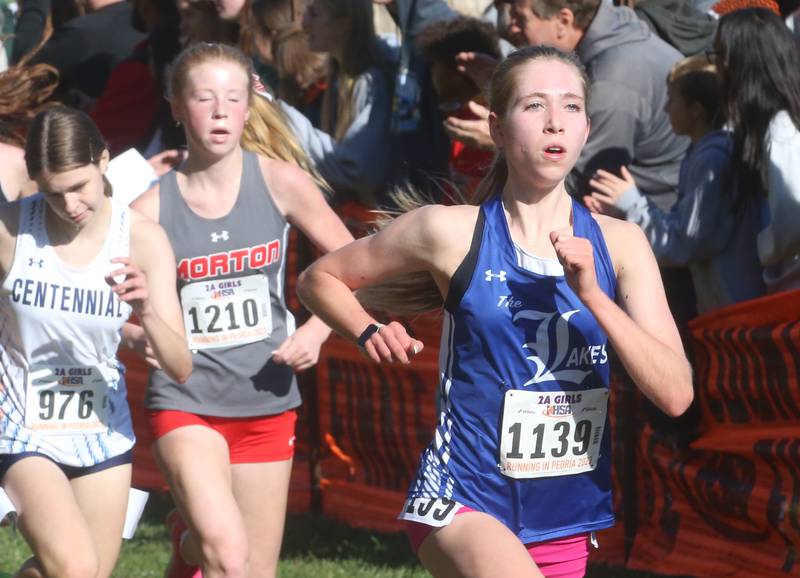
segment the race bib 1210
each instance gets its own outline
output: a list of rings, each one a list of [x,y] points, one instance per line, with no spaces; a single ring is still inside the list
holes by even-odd
[[[198,350],[242,345],[266,339],[271,334],[272,328],[270,295],[267,277],[260,274],[250,276],[219,280],[194,282],[186,285],[181,289],[181,302],[185,328],[189,349]]]

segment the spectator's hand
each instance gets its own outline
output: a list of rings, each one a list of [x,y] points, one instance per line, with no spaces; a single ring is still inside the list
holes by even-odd
[[[457,54],[455,58],[457,70],[469,77],[482,91],[488,86],[491,76],[498,62],[496,59],[486,54],[474,52],[462,52]]]
[[[468,106],[470,111],[480,118],[472,120],[461,119],[452,116],[447,118],[444,123],[444,129],[450,137],[463,143],[470,147],[485,150],[495,150],[495,145],[489,131],[489,109],[473,101],[469,101]]]
[[[618,210],[605,204],[594,198],[590,194],[582,197],[583,203],[591,212],[599,214],[605,214],[616,217],[622,218],[622,213]]]
[[[157,176],[160,177],[176,167],[187,157],[187,150],[167,149],[149,158],[148,162],[154,170]]]
[[[263,83],[259,75],[253,72],[251,76],[252,80],[252,88],[254,92],[272,102],[273,100],[273,96]]]
[[[615,206],[617,202],[627,191],[635,186],[635,180],[625,166],[621,166],[621,178],[607,171],[600,169],[596,172],[594,176],[589,182],[592,192],[590,196],[586,198],[586,204],[589,209],[595,212],[606,214],[613,216],[619,216],[620,212]]]

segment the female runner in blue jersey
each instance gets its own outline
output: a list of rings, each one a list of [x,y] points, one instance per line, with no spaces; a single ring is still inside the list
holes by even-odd
[[[380,231],[318,260],[301,278],[300,295],[307,306],[340,333],[358,343],[374,361],[407,363],[423,347],[397,321],[381,327],[354,297],[352,290],[410,275],[428,275],[445,310],[441,351],[440,418],[434,441],[428,446],[400,517],[407,521],[410,537],[424,566],[435,576],[489,577],[582,576],[585,572],[590,534],[613,524],[607,403],[609,375],[607,343],[611,344],[642,393],[671,417],[683,414],[693,398],[691,370],[665,299],[657,265],[641,229],[617,219],[592,215],[568,195],[564,182],[589,134],[587,80],[576,59],[551,47],[524,47],[499,64],[491,82],[489,123],[499,155],[479,194],[478,206],[430,206],[406,213]]]
[[[176,263],[166,235],[160,226],[115,200],[105,174],[110,155],[96,125],[81,111],[60,107],[36,115],[29,129],[25,157],[27,169],[41,193],[0,208],[0,274],[3,278],[0,311],[0,482],[18,511],[18,526],[34,554],[15,575],[20,578],[109,577],[119,554],[131,480],[131,454],[134,436],[126,395],[124,369],[116,358],[121,329],[132,311],[137,315],[158,363],[177,381],[186,381],[193,365],[185,340],[178,299],[174,292]]]

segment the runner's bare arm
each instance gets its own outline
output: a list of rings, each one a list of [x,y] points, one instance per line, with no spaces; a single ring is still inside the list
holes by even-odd
[[[680,416],[689,406],[693,398],[692,371],[683,349],[681,339],[667,303],[657,263],[647,240],[638,226],[608,217],[596,217],[602,229],[617,271],[617,303],[612,302],[602,291],[595,291],[585,302],[607,334],[610,342],[619,356],[625,368],[642,393],[669,416]]]
[[[298,227],[318,248],[327,253],[353,241],[352,235],[328,204],[319,188],[303,170],[293,164],[277,160],[260,157],[262,173],[272,196],[281,211],[290,223]],[[322,320],[313,315],[283,342],[273,354],[273,360],[291,366],[294,371],[302,371],[316,364],[322,344],[329,337],[331,330]]]
[[[131,204],[131,208],[137,211],[147,217],[154,222],[158,222],[160,205],[159,202],[159,184],[156,183],[134,200]]]
[[[448,289],[450,278],[467,253],[477,217],[478,207],[460,206],[456,207],[428,206],[403,215],[377,234],[361,239],[319,260],[301,275],[298,292],[306,306],[342,335],[355,342],[364,330],[376,321],[358,302],[352,291],[359,288],[410,273],[425,271],[430,273],[443,295]],[[384,351],[378,356],[370,347],[366,347],[368,355],[375,360],[397,360],[407,363],[407,353],[422,346],[407,336],[401,325],[394,323],[387,332],[380,331],[375,339],[376,345]],[[384,332],[390,344],[382,344]]]
[[[181,383],[186,381],[191,373],[192,365],[191,355],[187,347],[180,307],[176,290],[176,268],[175,259],[168,239],[163,229],[157,224],[132,211],[131,259],[141,270],[144,275],[145,286],[137,289],[146,291],[146,302],[137,313],[149,344],[161,368],[173,379]]]
[[[260,157],[262,173],[275,202],[288,221],[306,235],[318,248],[327,253],[353,241],[353,236],[328,204],[320,190],[306,172],[294,165],[286,162]]]
[[[129,322],[124,324],[121,333],[121,346],[134,352],[144,359],[151,367],[161,368],[143,329],[140,325]],[[154,222],[158,222],[159,204],[159,184],[157,183],[132,202],[131,207]]]

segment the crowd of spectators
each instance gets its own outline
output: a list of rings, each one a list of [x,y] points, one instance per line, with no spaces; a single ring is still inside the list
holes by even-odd
[[[641,227],[657,260],[671,310],[681,330],[692,317],[769,294],[800,288],[800,33],[799,0],[296,0],[0,0],[0,204],[38,193],[25,164],[26,137],[36,113],[61,105],[90,116],[114,157],[132,149],[148,160],[156,178],[186,161],[190,120],[169,87],[170,67],[181,51],[232,50],[222,44],[237,46],[239,82],[255,92],[246,102],[234,98],[243,128],[240,145],[250,153],[291,164],[293,198],[299,203],[301,169],[309,175],[339,215],[401,212],[410,198],[445,204],[472,203],[494,196],[490,167],[504,158],[491,127],[504,112],[492,109],[486,92],[494,72],[512,50],[544,44],[572,54],[586,72],[588,135],[566,184],[568,192],[592,212],[627,220]],[[330,241],[330,227],[318,227],[307,237]],[[317,211],[333,214],[319,193]],[[594,222],[580,206],[571,204],[577,213]],[[402,297],[412,303],[420,294]]]
[[[55,101],[88,111],[116,154],[133,147],[146,157],[179,162],[184,141],[164,94],[164,74],[181,47],[197,41],[233,43],[251,57],[269,100],[258,105],[291,129],[303,151],[288,156],[307,159],[307,168],[331,189],[330,202],[336,207],[353,201],[370,209],[391,207],[393,188],[409,183],[438,201],[469,200],[495,153],[489,131],[485,89],[495,64],[516,47],[545,43],[576,54],[589,75],[591,134],[569,181],[570,191],[592,210],[635,221],[645,230],[659,261],[675,315],[683,322],[694,314],[800,285],[800,241],[794,225],[800,204],[800,78],[797,0],[626,0],[618,5],[607,0],[501,0],[465,3],[440,0],[117,0],[24,0],[1,3],[3,49],[0,53],[0,185],[7,201],[34,192],[21,158],[27,119]],[[388,15],[394,25],[376,29],[373,23]]]

